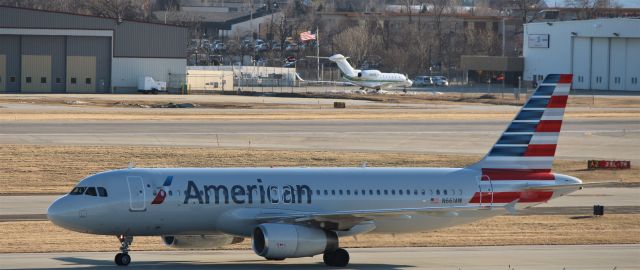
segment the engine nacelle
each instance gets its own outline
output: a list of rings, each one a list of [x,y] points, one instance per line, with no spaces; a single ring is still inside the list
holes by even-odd
[[[278,259],[315,256],[329,250],[334,250],[338,248],[338,238],[334,232],[299,225],[266,223],[268,224],[262,224],[255,228],[252,235],[252,247],[255,253],[260,256],[271,259]]]
[[[381,72],[377,70],[365,70],[359,73],[361,76],[358,77],[369,78],[376,78],[381,75]]]
[[[189,235],[167,236],[162,236],[162,239],[165,245],[176,248],[193,249],[204,249],[215,248],[223,246],[242,242],[245,238],[235,237],[230,235],[222,234],[215,235]]]

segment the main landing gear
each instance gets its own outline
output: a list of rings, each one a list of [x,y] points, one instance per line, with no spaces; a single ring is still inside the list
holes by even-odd
[[[121,253],[118,253],[115,257],[114,262],[119,266],[126,266],[131,262],[131,258],[128,254],[129,250],[129,244],[130,246],[134,238],[131,236],[127,236],[121,235],[117,237],[121,243],[121,245],[120,249]]]
[[[348,265],[350,258],[348,252],[343,249],[339,248],[333,251],[326,251],[323,256],[324,263],[328,266],[335,267],[344,267]]]

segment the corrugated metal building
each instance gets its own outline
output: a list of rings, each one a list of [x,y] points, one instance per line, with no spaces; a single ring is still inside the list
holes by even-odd
[[[573,89],[640,91],[640,19],[632,18],[613,18],[605,19],[533,23],[525,24],[524,29],[524,80],[540,82],[547,73],[570,73],[574,75],[572,85]]]
[[[176,78],[176,74],[184,76],[186,68],[187,28],[177,26],[131,21],[119,21],[115,19],[55,12],[0,6],[0,92],[47,93],[107,93],[136,91],[139,76],[151,76],[158,81],[169,81]]]

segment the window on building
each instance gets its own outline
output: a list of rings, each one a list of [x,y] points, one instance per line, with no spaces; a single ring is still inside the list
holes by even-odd
[[[89,84],[93,83],[92,82],[91,78],[86,78],[85,80],[85,84],[89,85]]]
[[[26,77],[25,81],[27,82],[25,83],[31,83],[32,81],[32,77]]]
[[[343,195],[343,190],[339,190],[339,195]]]
[[[62,78],[58,77],[57,77],[55,81],[57,84],[63,83],[62,82]]]
[[[354,195],[358,195],[358,190],[354,190]]]
[[[351,195],[351,191],[350,190],[346,190],[346,195]]]
[[[393,190],[391,190],[391,194],[394,195],[396,194],[396,192],[393,188]]]
[[[377,195],[381,195],[381,191],[379,190],[377,190]]]
[[[14,83],[16,82],[16,77],[15,76],[11,76],[10,78],[9,76],[9,82]]]
[[[388,190],[384,190],[384,195],[388,195]]]
[[[336,194],[335,190],[332,190],[331,193],[332,195],[336,195]]]
[[[436,191],[436,195],[440,195],[440,191],[438,188]]]
[[[324,190],[324,195],[328,195],[328,190]]]
[[[77,84],[77,78],[73,77],[70,79],[70,83],[73,84]]]
[[[399,191],[399,195],[403,195],[403,190],[400,189]]]
[[[320,196],[321,193],[320,190],[316,190],[316,195]]]

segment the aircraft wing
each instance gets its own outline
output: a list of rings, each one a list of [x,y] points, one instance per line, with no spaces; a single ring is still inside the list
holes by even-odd
[[[571,188],[576,188],[578,189],[586,187],[591,187],[608,186],[614,184],[618,184],[623,183],[619,181],[615,182],[611,181],[613,182],[600,182],[592,183],[570,184],[559,185],[545,186],[544,185],[538,186],[528,186],[522,187],[519,189],[528,190],[555,190]]]
[[[336,230],[347,230],[365,221],[370,221],[380,219],[396,218],[403,219],[410,219],[414,215],[451,216],[456,216],[463,211],[493,210],[504,211],[512,213],[515,209],[517,200],[503,206],[453,206],[433,207],[411,208],[380,209],[366,210],[354,210],[323,212],[297,212],[274,209],[270,211],[262,211],[253,218],[260,223],[270,222],[277,223],[305,224],[316,225],[325,228],[330,228]]]

